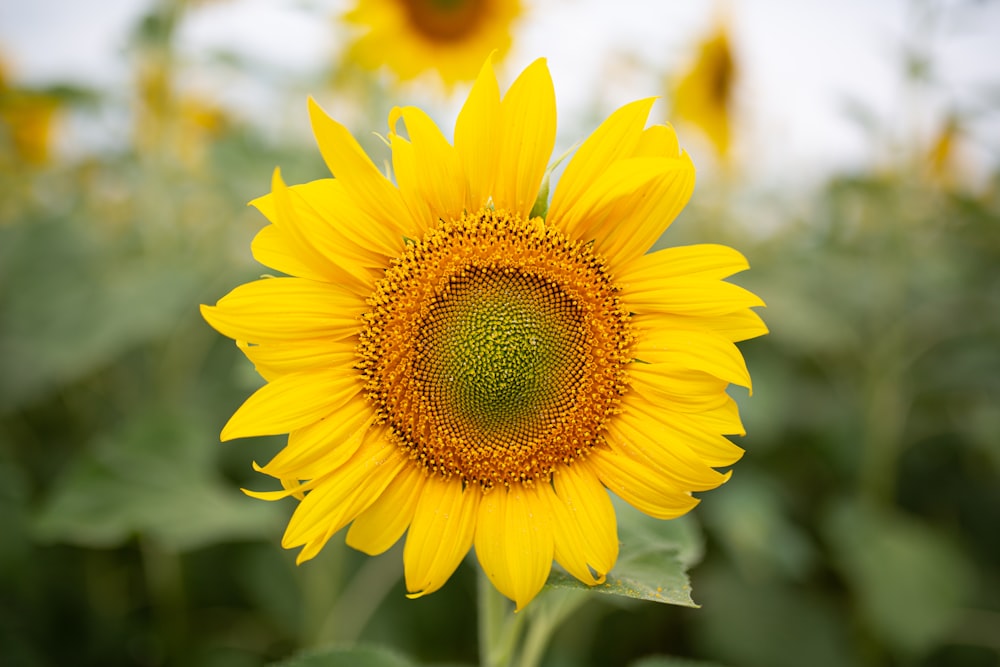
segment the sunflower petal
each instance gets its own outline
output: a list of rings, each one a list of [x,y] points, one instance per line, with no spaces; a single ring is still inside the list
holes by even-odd
[[[309,371],[284,375],[266,384],[249,397],[233,415],[222,430],[221,437],[223,441],[244,437],[286,433],[323,419],[351,396],[356,394],[364,387],[354,376],[339,370]]]
[[[270,341],[279,342],[330,337],[341,340],[356,334],[359,316],[367,306],[359,297],[329,284],[289,277],[264,279],[238,286],[220,300],[216,306],[201,305],[201,314],[212,327],[228,337],[253,343]]]
[[[435,591],[445,583],[468,552],[472,545],[478,511],[482,493],[478,487],[464,487],[459,479],[444,480],[436,476],[429,476],[426,480],[416,505],[404,548],[404,573],[409,598],[417,598]]]
[[[259,373],[267,380],[289,373],[324,368],[338,368],[349,372],[357,362],[355,344],[351,341],[328,339],[305,340],[288,343],[271,342],[251,345],[241,340],[236,341],[238,347],[253,364]]]
[[[630,103],[618,109],[601,124],[580,147],[567,165],[553,194],[547,217],[548,223],[555,226],[570,236],[580,237],[576,228],[583,218],[583,212],[575,205],[588,191],[609,166],[621,158],[630,157],[638,143],[655,98],[648,98]]]
[[[620,284],[634,290],[646,289],[649,283],[655,284],[667,278],[700,278],[706,280],[719,280],[748,269],[749,264],[744,256],[732,247],[716,244],[697,244],[662,249],[652,253],[645,254],[623,265],[617,272],[616,277]]]
[[[310,97],[308,106],[313,129],[320,151],[331,172],[355,202],[379,224],[390,226],[408,219],[407,211],[399,192],[396,188],[377,168],[351,134],[349,130],[326,114],[314,99]]]
[[[520,485],[512,485],[509,489],[497,488],[485,494],[480,505],[475,535],[476,554],[485,574],[500,592],[515,601],[517,610],[521,609],[533,599],[541,589],[549,574],[554,556],[554,538],[550,505],[537,489]]]
[[[578,463],[562,468],[553,476],[554,492],[550,494],[553,509],[554,557],[566,570],[588,585],[596,585],[604,582],[605,576],[613,567],[617,559],[619,546],[615,513],[608,494],[596,475],[584,464]],[[542,490],[550,488],[545,484]]]
[[[738,342],[758,337],[768,333],[768,327],[757,313],[748,309],[744,309],[721,315],[709,316],[693,316],[665,313],[634,313],[632,319],[636,329],[643,330],[704,330],[720,335],[732,342]]]
[[[402,536],[411,522],[427,476],[425,471],[419,465],[409,465],[404,468],[395,479],[369,508],[362,512],[353,522],[347,533],[346,542],[351,547],[371,555],[376,555],[384,552],[393,546]]]
[[[764,306],[764,302],[755,294],[737,285],[722,281],[707,282],[696,279],[682,279],[675,278],[663,280],[657,284],[651,282],[642,290],[631,289],[625,292],[623,297],[635,313],[660,312],[709,317],[723,315],[743,309]]]
[[[460,218],[465,208],[466,184],[458,152],[447,140],[433,121],[426,113],[415,107],[395,108],[389,118],[391,140],[397,120],[403,118],[412,148],[414,162],[421,167],[415,170],[415,187],[420,197],[428,204],[433,222],[439,219],[456,220]]]
[[[286,446],[261,468],[261,472],[277,477],[293,476],[299,479],[312,479],[340,467],[357,451],[366,432],[373,427],[375,418],[366,397],[355,394],[328,416],[321,420],[290,432]]]
[[[336,262],[340,257],[368,268],[383,266],[386,259],[398,255],[405,229],[391,220],[379,225],[372,216],[353,201],[341,181],[331,178],[325,178],[289,187],[290,201],[294,215],[310,242],[325,256]],[[250,205],[255,207],[271,221],[278,224],[278,213],[274,192],[250,201]]]
[[[728,475],[714,470],[686,444],[685,440],[677,437],[676,432],[671,433],[662,428],[656,418],[634,412],[629,416],[618,419],[608,428],[609,434],[613,439],[612,447],[647,463],[677,487],[687,491],[704,491],[716,488],[728,480]]]
[[[611,491],[640,511],[659,519],[671,519],[685,514],[698,504],[699,500],[668,482],[650,466],[623,453],[610,449],[595,449],[590,457],[592,465],[602,483]]]
[[[535,203],[554,145],[556,130],[556,109],[554,89],[545,59],[538,59],[528,66],[513,83],[501,102],[502,124],[502,139],[494,195],[494,205],[526,219]]]
[[[599,251],[613,264],[624,263],[647,252],[687,204],[693,192],[695,181],[695,170],[688,155],[684,152],[680,157],[660,158],[665,164],[662,174],[628,198],[623,198],[610,213],[610,219],[618,221],[615,225],[604,225],[594,236]],[[620,233],[625,228],[630,233]],[[656,158],[632,158],[638,160]]]
[[[455,146],[468,182],[468,210],[475,211],[487,204],[493,193],[496,180],[499,151],[498,140],[501,130],[501,105],[499,88],[492,64],[492,57],[485,62],[457,119],[454,134]]]
[[[298,564],[314,557],[330,537],[354,519],[378,498],[408,462],[406,455],[393,443],[385,438],[383,429],[370,429],[361,447],[346,464],[322,479],[302,500],[290,519],[282,544],[284,548],[304,547],[297,557]]]
[[[676,451],[681,450],[687,452],[684,456],[694,456],[706,466],[717,467],[730,466],[742,457],[744,451],[723,435],[719,429],[711,427],[706,420],[699,420],[693,415],[657,409],[653,415],[648,405],[644,409],[635,406],[636,401],[623,412],[620,419],[628,424],[631,431],[646,434],[648,439]]]
[[[736,346],[721,335],[706,331],[660,331],[645,332],[632,348],[636,358],[649,363],[664,363],[706,372],[730,383],[749,388],[751,387],[751,380],[744,359]]]

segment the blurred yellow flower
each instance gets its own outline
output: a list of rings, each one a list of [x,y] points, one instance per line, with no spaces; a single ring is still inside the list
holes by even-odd
[[[9,148],[9,154],[19,163],[37,166],[47,164],[51,157],[51,147],[56,115],[61,105],[59,100],[51,94],[19,88],[10,82],[6,66],[0,61],[0,142],[6,142]]]
[[[944,120],[926,155],[927,169],[929,180],[946,187],[951,187],[962,180],[961,171],[957,154],[957,145],[961,136],[962,128],[958,116],[953,113]]]
[[[371,70],[386,66],[402,81],[411,80],[427,71],[436,70],[447,86],[474,79],[483,60],[493,51],[501,58],[510,48],[512,26],[523,12],[520,0],[356,0],[355,4],[343,17],[361,31],[348,50],[348,58]]]
[[[381,554],[407,533],[403,556],[406,586],[413,598],[442,587],[472,546],[494,586],[522,608],[542,589],[554,560],[587,585],[601,584],[618,556],[617,522],[608,489],[649,515],[666,520],[684,514],[699,502],[690,492],[716,488],[730,476],[714,469],[737,462],[743,451],[724,436],[744,433],[736,405],[726,392],[729,383],[750,387],[750,376],[735,342],[762,335],[767,328],[751,308],[763,305],[757,296],[722,279],[748,267],[738,251],[717,244],[676,247],[645,254],[685,205],[694,187],[695,169],[670,126],[645,126],[653,98],[633,102],[616,111],[582,144],[561,175],[545,217],[536,215],[556,132],[555,94],[546,64],[539,59],[525,70],[502,98],[491,62],[487,60],[456,122],[453,146],[425,113],[416,107],[393,108],[388,118],[395,183],[381,174],[347,130],[310,101],[313,131],[333,178],[287,187],[276,171],[271,193],[252,202],[270,221],[252,243],[256,259],[292,277],[269,277],[238,287],[201,313],[214,328],[235,340],[267,382],[236,411],[222,431],[222,439],[288,433],[287,446],[259,470],[280,480],[285,490],[247,493],[269,501],[294,495],[301,501],[287,526],[283,546],[300,547],[299,562],[314,557],[331,537],[348,524],[347,543],[369,554]],[[396,132],[401,121],[409,139]]]
[[[175,159],[187,168],[196,169],[203,165],[206,150],[214,138],[224,130],[228,122],[227,113],[217,104],[194,93],[178,93],[175,89],[175,74],[170,60],[162,57],[147,57],[137,69],[134,141],[139,152]]]
[[[728,158],[730,149],[733,99],[737,70],[728,32],[724,24],[720,23],[699,45],[693,66],[677,80],[671,95],[673,117],[699,127],[712,144],[717,154],[723,159]]]

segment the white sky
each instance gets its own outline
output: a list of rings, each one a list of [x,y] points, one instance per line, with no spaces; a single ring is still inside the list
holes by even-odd
[[[864,163],[885,156],[871,146],[846,108],[859,102],[899,134],[930,133],[946,109],[956,108],[973,116],[971,137],[963,148],[971,162],[980,166],[1000,164],[1000,2],[985,0],[839,0],[733,0],[726,4],[741,75],[739,93],[741,123],[737,147],[766,173],[808,175]],[[513,73],[538,56],[547,56],[554,79],[562,127],[574,127],[596,109],[604,113],[629,100],[664,92],[655,72],[675,71],[685,63],[698,39],[711,25],[722,3],[683,0],[535,0],[506,70]],[[129,70],[123,55],[128,32],[149,5],[148,0],[102,0],[98,3],[69,0],[0,0],[0,51],[20,79],[35,83],[74,80],[110,87],[128,80]],[[193,12],[180,35],[186,54],[224,48],[284,72],[317,72],[337,49],[329,18],[346,0],[234,0],[209,4]],[[900,78],[903,45],[914,40],[928,9],[935,19],[924,23],[923,39],[934,59],[936,85],[931,94],[916,101],[908,97]],[[627,61],[645,63],[646,70],[626,70],[621,64]],[[689,148],[698,164],[698,138],[690,135]],[[382,130],[384,115],[371,128]]]

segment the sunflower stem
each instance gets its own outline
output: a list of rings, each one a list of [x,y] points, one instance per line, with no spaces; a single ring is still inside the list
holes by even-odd
[[[516,664],[520,667],[538,667],[541,663],[552,636],[565,620],[585,602],[588,596],[587,591],[546,588],[539,595],[533,603],[534,607],[528,610],[530,617],[519,659]]]
[[[524,614],[514,614],[509,600],[495,588],[481,568],[478,568],[478,620],[480,667],[508,667],[514,654],[520,631],[524,618]]]

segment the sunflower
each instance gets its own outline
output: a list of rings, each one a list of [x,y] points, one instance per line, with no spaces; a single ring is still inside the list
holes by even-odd
[[[356,5],[343,16],[346,22],[359,28],[360,32],[348,50],[348,58],[369,69],[377,69],[385,65],[401,80],[411,80],[428,70],[436,70],[447,85],[474,79],[484,59],[495,50],[500,57],[509,50],[511,43],[511,27],[522,12],[521,0],[357,0]]]
[[[721,22],[698,46],[698,52],[693,65],[677,82],[672,93],[673,103],[672,112],[675,118],[685,121],[699,128],[709,140],[720,158],[728,159],[731,142],[731,118],[733,114],[734,94],[738,73],[727,26]]]
[[[370,555],[384,552],[407,533],[403,555],[406,587],[413,598],[442,587],[471,547],[494,586],[522,608],[541,590],[554,561],[590,586],[603,582],[619,554],[616,519],[608,489],[649,515],[666,520],[684,514],[699,502],[690,492],[713,489],[730,477],[714,468],[732,465],[743,452],[723,435],[744,433],[728,384],[750,387],[750,377],[735,342],[764,334],[767,328],[750,308],[763,305],[755,295],[721,279],[748,267],[740,253],[718,244],[676,247],[645,254],[693,193],[694,168],[668,125],[644,126],[654,99],[639,100],[617,110],[581,145],[561,175],[545,217],[530,215],[545,185],[556,128],[554,89],[543,59],[527,67],[502,98],[490,60],[486,61],[458,117],[452,145],[425,113],[414,107],[394,108],[387,119],[395,183],[380,173],[348,131],[310,100],[311,122],[322,154],[334,177],[288,187],[276,171],[271,193],[251,202],[270,220],[251,245],[257,260],[285,274],[242,285],[202,312],[209,324],[236,342],[267,382],[239,408],[222,430],[222,439],[289,433],[287,445],[259,471],[279,479],[284,490],[248,494],[268,501],[293,496],[300,500],[281,543],[287,548],[301,547],[298,562],[314,557],[332,536],[350,523],[346,543]]]

